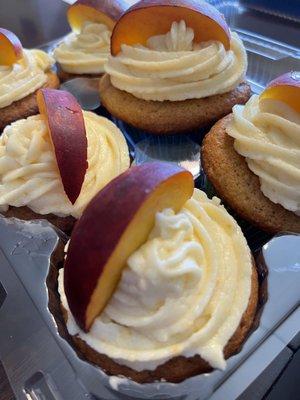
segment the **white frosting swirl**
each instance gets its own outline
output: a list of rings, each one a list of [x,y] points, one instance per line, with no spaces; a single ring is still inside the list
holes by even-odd
[[[45,84],[47,80],[46,72],[52,67],[55,62],[53,58],[43,51],[35,49],[31,50],[23,49],[23,57],[14,64],[10,66],[0,66],[0,109],[8,106],[14,102],[23,98],[34,92]]]
[[[167,100],[174,101],[206,97],[231,91],[235,88],[244,80],[247,67],[247,56],[243,45],[237,34],[233,33],[230,46],[230,50],[226,51],[222,43],[217,41],[210,41],[197,44],[193,42],[194,34],[192,29],[186,27],[185,22],[181,21],[180,23],[174,22],[171,27],[171,31],[164,35],[152,37],[148,40],[147,47],[139,45],[132,46],[122,45],[122,51],[115,57],[110,57],[105,67],[105,71],[110,75],[112,85],[119,89],[130,93],[139,98],[146,100],[163,101]]]
[[[67,328],[72,335],[76,334],[97,351],[137,370],[153,369],[167,360],[180,355],[191,356],[199,354],[215,368],[224,368],[226,364],[223,353],[224,348],[239,325],[243,314],[248,305],[251,288],[252,262],[249,248],[239,226],[220,203],[218,199],[209,200],[204,192],[195,189],[193,197],[184,206],[180,212],[176,214],[170,209],[157,213],[155,226],[146,243],[130,256],[116,291],[102,314],[95,320],[89,333],[85,333],[76,325],[68,307],[63,285],[63,270],[59,274],[59,291],[62,303],[68,313]]]
[[[74,32],[70,33],[58,47],[54,51],[54,56],[57,61],[65,72],[76,74],[100,74],[104,72],[104,65],[107,61],[110,50],[110,42],[111,32],[107,26],[103,24],[88,21],[83,24],[80,34]]]
[[[233,121],[227,128],[227,133],[234,138],[234,146],[237,152],[246,158],[246,161],[250,170],[259,177],[262,193],[273,202],[281,204],[286,209],[292,211],[300,215],[300,115],[283,102],[277,101],[270,99],[260,103],[259,96],[253,95],[245,106],[237,105],[233,109]]]
[[[20,207],[25,205],[38,214],[55,214],[59,216],[67,216],[71,215],[78,218],[87,204],[99,190],[115,177],[126,170],[129,166],[129,158],[127,144],[121,132],[111,121],[90,112],[83,111],[88,143],[88,167],[80,194],[73,206],[69,200],[64,190],[57,164],[53,147],[46,124],[41,115],[32,116],[26,119],[17,121],[5,128],[3,134],[0,138],[0,207],[4,212],[10,206]]]

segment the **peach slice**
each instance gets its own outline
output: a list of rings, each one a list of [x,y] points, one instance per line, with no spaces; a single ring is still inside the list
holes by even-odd
[[[260,101],[267,99],[271,99],[278,100],[282,101],[299,113],[300,113],[300,71],[293,71],[282,75],[278,77],[269,83],[265,90],[261,93],[260,97]]]
[[[78,325],[85,331],[89,330],[94,320],[106,306],[118,283],[129,256],[146,241],[149,234],[154,225],[155,216],[158,211],[169,208],[179,211],[184,204],[192,195],[194,186],[192,175],[187,171],[173,164],[155,162],[132,167],[112,181],[96,195],[87,207],[72,233],[64,269],[64,286],[70,309]]]
[[[87,140],[83,115],[82,110],[75,97],[66,91],[51,89],[40,89],[37,94],[37,100],[40,113],[45,117],[54,149],[56,158],[64,189],[69,199],[74,204],[80,193],[88,165],[87,158]]]
[[[0,28],[0,65],[4,65],[9,66],[15,63],[22,58],[23,49],[20,41],[16,35],[12,32],[3,28]]]
[[[105,24],[112,30],[116,22],[120,17],[127,7],[125,1],[121,0],[77,0],[74,4],[70,6],[67,12],[68,21],[73,31],[78,32],[80,31],[82,24],[86,21],[91,21]]]
[[[120,52],[122,44],[133,45],[137,44],[146,45],[148,39],[152,36],[166,34],[170,29],[173,22],[184,20],[188,26],[194,30],[195,35],[194,42],[201,42],[211,40],[217,40],[223,43],[226,50],[230,49],[230,31],[222,14],[212,6],[206,3],[200,3],[195,0],[142,0],[130,8],[124,13],[115,26],[112,36],[111,43],[111,53],[115,56]]]

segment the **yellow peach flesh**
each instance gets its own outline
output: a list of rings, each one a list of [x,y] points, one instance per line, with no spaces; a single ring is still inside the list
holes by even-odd
[[[300,73],[296,71],[292,71],[282,75],[273,80],[261,94],[260,97],[260,101],[264,101],[266,99],[272,99],[281,101],[285,103],[296,111],[296,112],[300,113]]]
[[[0,65],[4,65],[9,66],[15,63],[22,58],[22,45],[20,41],[17,36],[13,33],[5,29],[0,28]]]
[[[82,26],[84,22],[89,21],[105,24],[109,29],[113,30],[114,24],[115,26],[115,21],[105,14],[104,13],[89,6],[80,4],[70,7],[67,13],[68,21],[73,31],[80,32]]]
[[[230,47],[230,32],[222,15],[210,6],[209,11],[205,5],[189,1],[181,1],[182,6],[177,5],[178,1],[173,5],[162,4],[153,6],[153,1],[149,0],[137,4],[127,11],[120,19],[115,26],[112,37],[111,48],[112,55],[116,55],[120,52],[122,44],[132,45],[137,44],[146,45],[148,39],[152,36],[166,34],[170,29],[173,22],[184,20],[188,26],[194,30],[195,37],[194,41],[198,43],[211,40],[221,41],[227,51]]]

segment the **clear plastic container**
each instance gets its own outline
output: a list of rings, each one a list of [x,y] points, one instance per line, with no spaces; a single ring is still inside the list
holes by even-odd
[[[159,383],[141,385],[119,377],[109,377],[98,368],[80,359],[70,345],[59,335],[55,321],[48,307],[48,293],[46,281],[51,265],[51,255],[57,244],[63,245],[68,238],[56,231],[46,222],[23,222],[0,218],[0,356],[1,361],[17,399],[73,400],[86,399],[127,399],[140,398],[163,399],[167,398],[191,400],[206,399],[240,367],[299,305],[300,272],[299,268],[300,252],[300,235],[282,235],[272,239],[247,223],[240,221],[252,249],[255,253],[259,265],[268,267],[268,297],[258,329],[250,336],[240,353],[229,359],[226,370],[194,377],[179,384]],[[244,41],[248,53],[249,65],[247,77],[254,93],[259,93],[272,78],[291,69],[300,70],[300,49],[295,46],[294,35],[300,36],[300,24],[280,16],[274,17],[272,10],[256,11],[246,6],[247,1],[210,1],[223,12],[232,29],[238,32]],[[179,136],[160,139],[136,130],[118,122],[130,145],[137,164],[152,159],[170,160],[192,169],[197,185],[203,187],[199,166],[201,142],[194,136]],[[278,34],[282,41],[278,41]],[[266,242],[262,249],[257,251]]]

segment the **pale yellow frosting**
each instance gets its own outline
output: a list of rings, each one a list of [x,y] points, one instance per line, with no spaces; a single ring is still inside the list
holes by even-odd
[[[39,214],[53,213],[59,216],[67,216],[71,215],[78,218],[88,203],[100,189],[115,177],[126,170],[129,166],[129,156],[126,142],[122,134],[114,124],[107,119],[90,112],[83,111],[88,144],[88,167],[80,194],[73,206],[65,193],[58,168],[53,147],[45,121],[40,114],[13,123],[5,128],[0,140],[0,206],[3,211],[7,210],[9,206],[21,207],[26,206]]]
[[[132,46],[122,45],[121,52],[115,57],[110,56],[105,68],[106,72],[110,75],[112,85],[119,89],[130,93],[139,98],[146,100],[162,101],[166,100],[175,101],[197,98],[202,98],[231,91],[235,88],[244,80],[247,67],[247,57],[245,49],[237,34],[233,33],[230,45],[230,50],[226,51],[222,43],[217,41],[212,41],[200,43],[194,43],[194,34],[193,29],[186,27],[185,21],[174,22],[168,34],[152,37],[148,40],[147,47],[139,45]]]
[[[195,189],[193,197],[184,205],[181,211],[176,214],[169,208],[157,214],[154,228],[147,241],[136,251],[129,258],[116,291],[103,312],[94,322],[89,333],[84,333],[76,324],[69,309],[63,286],[63,269],[59,277],[59,291],[62,303],[68,313],[67,328],[72,335],[76,334],[99,353],[103,353],[122,364],[127,365],[137,370],[153,369],[167,360],[180,355],[189,356],[199,354],[215,368],[225,369],[224,348],[236,330],[247,307],[251,290],[252,263],[250,250],[239,226],[217,199],[209,200],[204,192]]]
[[[110,44],[111,30],[105,25],[88,21],[83,24],[81,32],[77,34],[73,32],[66,36],[64,40],[54,51],[54,56],[56,60],[65,72],[76,74],[100,74],[104,72],[104,65],[107,61],[110,50]]]
[[[31,50],[23,49],[23,57],[17,62],[11,66],[0,66],[0,109],[10,105],[14,102],[23,98],[34,92],[45,84],[47,80],[46,72],[52,67],[55,62],[53,58],[43,51],[35,49]]]
[[[259,177],[262,193],[273,202],[281,204],[286,209],[294,212],[300,215],[300,115],[283,102],[272,100],[259,101],[259,96],[255,95],[250,99],[245,106],[237,105],[233,108],[233,121],[227,128],[227,133],[234,138],[234,146],[237,152],[246,158],[246,161],[250,170]]]

